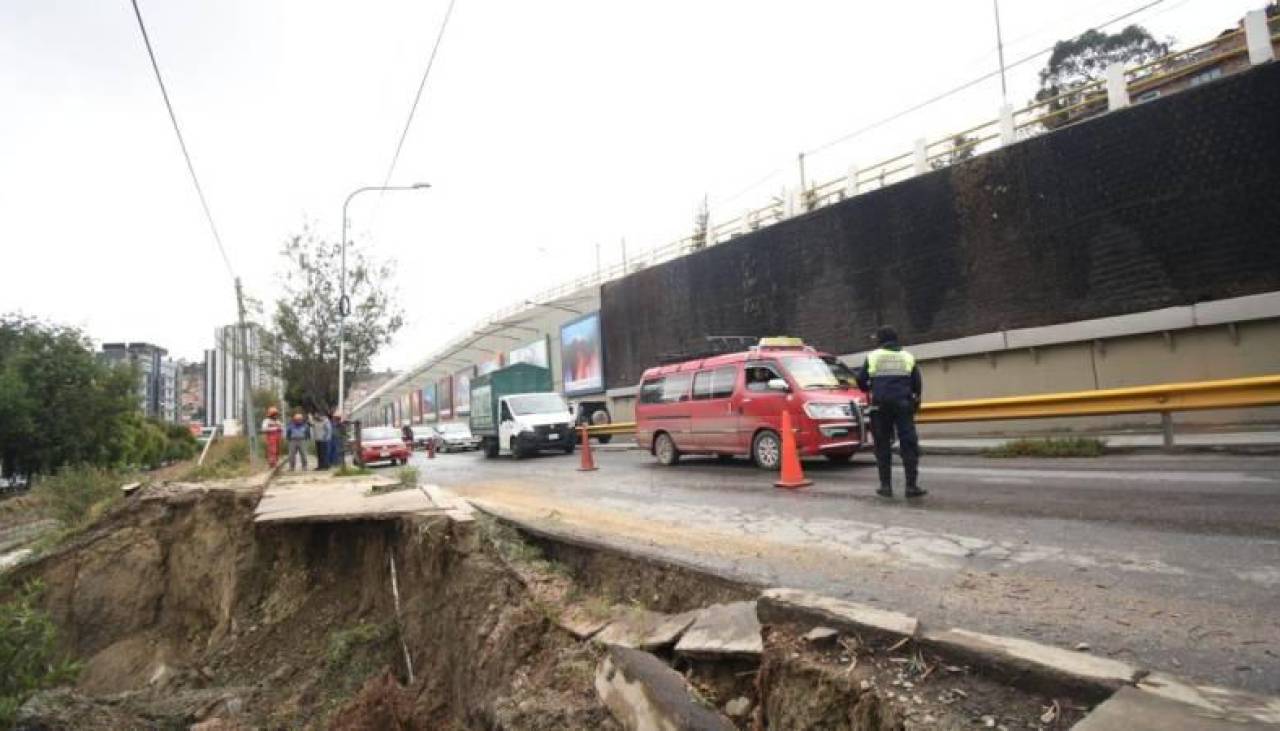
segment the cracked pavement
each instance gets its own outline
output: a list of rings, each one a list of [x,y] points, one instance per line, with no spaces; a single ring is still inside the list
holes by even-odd
[[[1087,642],[1094,652],[1207,682],[1271,693],[1280,691],[1280,460],[1274,457],[1132,456],[1066,460],[996,460],[977,457],[925,457],[921,478],[932,494],[919,503],[902,500],[886,501],[874,497],[875,469],[867,454],[850,465],[805,462],[814,486],[793,492],[772,487],[773,476],[744,462],[687,459],[675,468],[661,468],[645,453],[613,447],[596,452],[599,472],[578,472],[578,456],[487,460],[474,453],[414,457],[423,481],[442,485],[487,509],[553,532],[590,539],[762,584],[802,588],[910,613],[928,624],[1018,636],[1067,647]]]

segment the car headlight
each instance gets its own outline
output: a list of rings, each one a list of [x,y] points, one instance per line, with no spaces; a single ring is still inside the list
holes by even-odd
[[[825,419],[848,418],[852,418],[852,407],[847,403],[833,403],[812,402],[805,404],[805,411],[808,416],[813,419]]]

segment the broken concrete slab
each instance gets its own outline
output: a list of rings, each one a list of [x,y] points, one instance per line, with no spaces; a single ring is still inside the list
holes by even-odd
[[[610,624],[611,618],[592,615],[580,606],[576,605],[569,605],[562,610],[556,619],[558,626],[567,631],[579,640],[589,639],[596,635]]]
[[[671,615],[633,607],[614,619],[612,623],[594,637],[594,641],[607,645],[617,645],[625,647],[646,650],[654,650],[670,646],[676,643],[697,618],[698,612],[694,611]]]
[[[650,653],[614,645],[608,648],[608,652],[599,665],[594,682],[598,696],[622,726],[629,731],[731,731],[736,728],[728,719],[699,703],[691,693],[683,677]]]
[[[907,615],[866,605],[825,596],[807,591],[783,588],[772,588],[763,592],[758,603],[759,620],[764,623],[796,622],[827,626],[858,633],[873,633],[896,639],[915,636],[919,628],[918,619]]]
[[[1073,727],[1073,731],[1212,731],[1216,729],[1230,729],[1238,731],[1257,729],[1275,729],[1275,726],[1252,720],[1235,719],[1206,709],[1198,705],[1187,704],[1134,687],[1124,687]]]
[[[1238,723],[1248,723],[1252,722],[1280,726],[1280,698],[1272,696],[1262,696],[1238,690],[1211,686],[1196,686],[1160,672],[1155,672],[1141,679],[1137,685],[1139,689],[1168,700],[1195,707],[1213,717],[1218,717]]]
[[[374,494],[373,487],[385,481],[383,477],[348,479],[322,475],[309,476],[291,476],[279,479],[266,488],[254,514],[254,523],[313,523],[386,519],[412,514],[444,513],[423,492],[416,490],[402,490]]]
[[[763,650],[760,622],[757,617],[757,606],[754,600],[724,604],[715,604],[700,610],[692,625],[684,633],[675,647],[676,654],[694,658],[747,657],[752,658],[759,657]]]
[[[1131,685],[1138,670],[1127,663],[1011,637],[988,635],[961,629],[925,632],[919,640],[941,653],[976,665],[1008,682],[1035,690],[1071,690],[1079,693],[1086,699],[1101,700],[1123,686]]]
[[[471,522],[475,520],[474,509],[468,501],[443,488],[433,484],[420,484],[419,487],[432,503],[445,511],[450,518],[457,522]]]

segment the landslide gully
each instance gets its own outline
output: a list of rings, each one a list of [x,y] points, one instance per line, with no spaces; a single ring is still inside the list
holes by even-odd
[[[135,498],[73,542],[15,572],[10,585],[37,578],[45,582],[44,605],[57,622],[67,650],[84,663],[76,689],[44,693],[28,703],[21,721],[30,726],[118,727],[205,723],[205,728],[270,727],[563,729],[617,727],[591,686],[600,651],[562,631],[481,539],[476,524],[456,524],[441,516],[416,516],[397,520],[255,527],[251,519],[258,492],[233,489],[190,490],[156,489]],[[392,560],[396,566],[400,611],[398,621],[390,578]],[[407,648],[415,671],[410,683],[404,655]]]

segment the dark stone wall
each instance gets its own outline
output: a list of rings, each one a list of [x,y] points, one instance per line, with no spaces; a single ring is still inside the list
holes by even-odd
[[[883,322],[897,326],[906,343],[934,341],[1005,329],[1047,325],[1269,291],[1280,290],[1280,61],[1231,77],[1037,137],[975,159],[854,198],[605,285],[601,293],[608,387],[632,386],[659,355],[700,347],[705,335],[796,335],[823,349],[838,353],[865,350],[869,333]]]

